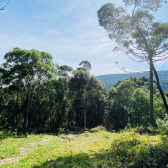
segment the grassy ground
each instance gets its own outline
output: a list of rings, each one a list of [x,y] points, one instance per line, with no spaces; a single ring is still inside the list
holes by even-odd
[[[168,146],[167,135],[155,135],[144,133],[141,135],[134,130],[130,130],[118,132],[109,132],[102,128],[103,127],[99,127],[94,129],[80,133],[76,134],[74,133],[57,135],[51,134],[39,134],[21,135],[17,135],[17,133],[8,133],[0,132],[0,167],[5,168],[30,168],[28,167],[37,168],[43,167],[70,168],[83,168],[92,168],[125,167],[159,167],[159,168],[168,166]]]

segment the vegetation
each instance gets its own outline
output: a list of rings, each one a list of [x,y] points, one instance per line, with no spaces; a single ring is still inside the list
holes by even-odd
[[[57,167],[61,168],[65,167],[69,168],[82,167],[96,167],[94,168],[103,167],[122,167],[166,167],[168,161],[167,158],[168,151],[167,144],[167,135],[161,135],[149,134],[145,131],[141,133],[141,129],[129,129],[125,131],[116,132],[114,131],[110,132],[101,126],[92,129],[84,132],[72,132],[68,134],[33,134],[23,135],[16,132],[10,132],[6,133],[1,131],[1,142],[0,151],[1,149],[0,158],[0,165],[2,168],[23,167],[32,167],[36,168],[41,167]]]
[[[150,78],[143,76],[137,78],[133,76],[120,80],[107,90],[104,84],[99,81],[95,76],[90,75],[91,65],[89,61],[85,60],[79,63],[79,67],[75,70],[67,65],[60,66],[53,62],[51,54],[33,49],[27,50],[16,47],[11,51],[6,53],[4,57],[5,61],[0,67],[0,165],[2,167],[79,167],[166,167],[168,162],[168,146],[167,139],[168,129],[167,114],[168,110],[167,103],[167,92],[161,89],[158,74],[154,66],[153,62],[167,58],[168,23],[154,22],[154,17],[149,13],[157,10],[160,6],[162,0],[155,1],[123,0],[126,6],[133,6],[132,14],[127,13],[123,7],[116,8],[113,4],[109,3],[102,6],[98,12],[99,22],[109,33],[110,38],[115,39],[119,44],[117,49],[126,48],[127,54],[131,54],[142,61],[147,61],[150,66]],[[153,81],[153,73],[154,73],[157,81]],[[167,54],[164,56],[158,56],[161,54]],[[138,49],[141,53],[136,53]],[[136,48],[134,51],[132,47]]]
[[[91,65],[87,60],[80,63],[81,67],[74,71],[71,67],[64,65],[65,66],[53,65],[52,56],[48,53],[35,50],[23,50],[19,48],[14,48],[13,51],[7,53],[4,57],[7,61],[1,66],[0,73],[1,92],[0,103],[0,113],[1,111],[0,122],[1,128],[9,129],[9,128],[21,130],[25,131],[33,129],[44,129],[52,131],[56,131],[60,127],[65,126],[70,127],[74,125],[81,127],[79,128],[88,127],[94,127],[103,123],[103,117],[107,91],[102,83],[95,77],[90,75],[89,70],[91,69]],[[73,76],[69,77],[68,73],[70,73],[73,72]]]
[[[150,124],[154,125],[153,112],[153,71],[156,78],[156,84],[158,88],[162,98],[165,108],[168,114],[168,106],[166,101],[165,96],[161,88],[159,78],[156,70],[154,64],[155,61],[161,61],[165,60],[168,56],[167,57],[168,45],[168,23],[164,23],[156,22],[153,13],[157,11],[160,6],[162,1],[156,1],[150,0],[146,1],[136,0],[123,0],[124,6],[126,7],[115,7],[115,5],[111,3],[104,4],[98,11],[98,17],[100,26],[104,27],[109,33],[109,37],[117,42],[118,46],[113,49],[118,50],[125,49],[126,53],[130,58],[136,62],[142,62],[144,61],[148,63],[150,67]],[[129,5],[129,11],[127,8]],[[134,58],[130,57],[131,56],[136,57]],[[132,11],[130,14],[130,10]],[[124,68],[121,69],[125,70]],[[118,62],[115,63],[118,64]]]
[[[25,132],[31,130],[43,130],[55,132],[60,128],[65,127],[69,128],[75,126],[82,128],[92,128],[102,124],[108,128],[113,129],[125,128],[128,124],[133,127],[142,125],[147,126],[149,122],[149,100],[150,83],[149,78],[144,77],[127,79],[120,81],[109,90],[95,77],[90,75],[89,71],[92,67],[88,61],[82,61],[79,68],[75,71],[70,67],[66,65],[61,66],[57,65],[55,66],[52,60],[52,56],[48,53],[35,50],[23,50],[19,48],[14,48],[13,51],[8,52],[4,57],[6,60],[0,68],[1,95],[0,96],[0,119],[1,129],[11,129]],[[166,113],[162,103],[160,93],[154,84],[153,97],[154,95],[154,123],[158,118],[163,119]],[[72,73],[71,77],[68,73]]]
[[[52,56],[48,53],[35,50],[23,50],[19,48],[15,48],[3,57],[7,60],[3,64],[0,69],[1,94],[0,99],[0,121],[1,129],[11,129],[25,132],[31,130],[44,130],[52,132],[56,132],[60,128],[69,128],[73,126],[86,129],[87,128],[92,128],[102,124],[108,128],[113,129],[125,128],[128,124],[133,127],[142,125],[147,126],[149,122],[149,82],[149,78],[142,77],[140,78],[132,78],[120,81],[108,91],[105,87],[96,77],[90,75],[89,71],[92,67],[88,61],[82,61],[79,68],[75,71],[70,67],[66,65],[62,66],[57,65],[55,66],[52,60]],[[155,86],[153,91],[154,101],[154,123],[157,118],[163,119],[166,113],[162,103],[160,94],[157,88]],[[68,73],[72,73],[71,77]]]
[[[154,120],[158,130],[149,126],[149,101],[150,85],[149,78],[143,77],[137,78],[133,77],[120,81],[109,90],[95,77],[90,75],[89,71],[92,67],[88,61],[82,61],[76,71],[66,65],[61,66],[53,64],[52,57],[49,53],[33,50],[23,50],[19,48],[15,48],[5,55],[6,62],[1,65],[0,72],[0,80],[1,84],[0,93],[0,123],[1,127],[0,138],[0,167],[7,167],[85,167],[164,167],[167,163],[167,157],[168,153],[167,144],[167,117],[160,93],[154,84]],[[104,125],[100,127],[95,127],[99,125]]]

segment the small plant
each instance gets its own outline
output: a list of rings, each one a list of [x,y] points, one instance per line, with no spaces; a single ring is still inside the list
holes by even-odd
[[[71,126],[70,129],[72,131],[79,132],[80,130],[80,128],[79,127],[74,125],[75,126]]]
[[[168,118],[167,113],[164,119],[157,118],[156,121],[156,123],[158,127],[160,132],[162,133],[160,134],[167,134],[168,132]]]
[[[141,136],[142,134],[147,132],[146,129],[145,129],[141,126],[142,127],[138,127],[135,131],[135,132],[140,134]]]
[[[58,134],[68,134],[70,132],[69,129],[63,127],[59,127],[61,128],[58,128]]]

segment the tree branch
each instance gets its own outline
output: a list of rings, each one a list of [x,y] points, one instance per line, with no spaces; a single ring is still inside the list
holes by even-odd
[[[4,7],[0,8],[0,10],[4,10],[10,2],[12,0],[9,0]],[[2,2],[1,0],[0,2]]]

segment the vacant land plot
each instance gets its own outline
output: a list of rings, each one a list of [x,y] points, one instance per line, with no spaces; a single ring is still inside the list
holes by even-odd
[[[110,132],[98,128],[87,131],[79,133],[74,133],[57,135],[51,134],[42,134],[18,135],[14,133],[6,134],[2,132],[0,134],[0,167],[5,168],[11,168],[15,167],[20,168],[27,168],[31,167],[33,168],[44,167],[73,168],[91,167],[96,168],[117,167],[159,167],[164,166],[168,163],[167,150],[167,135],[151,135],[144,133],[141,135],[133,130],[118,132]]]

